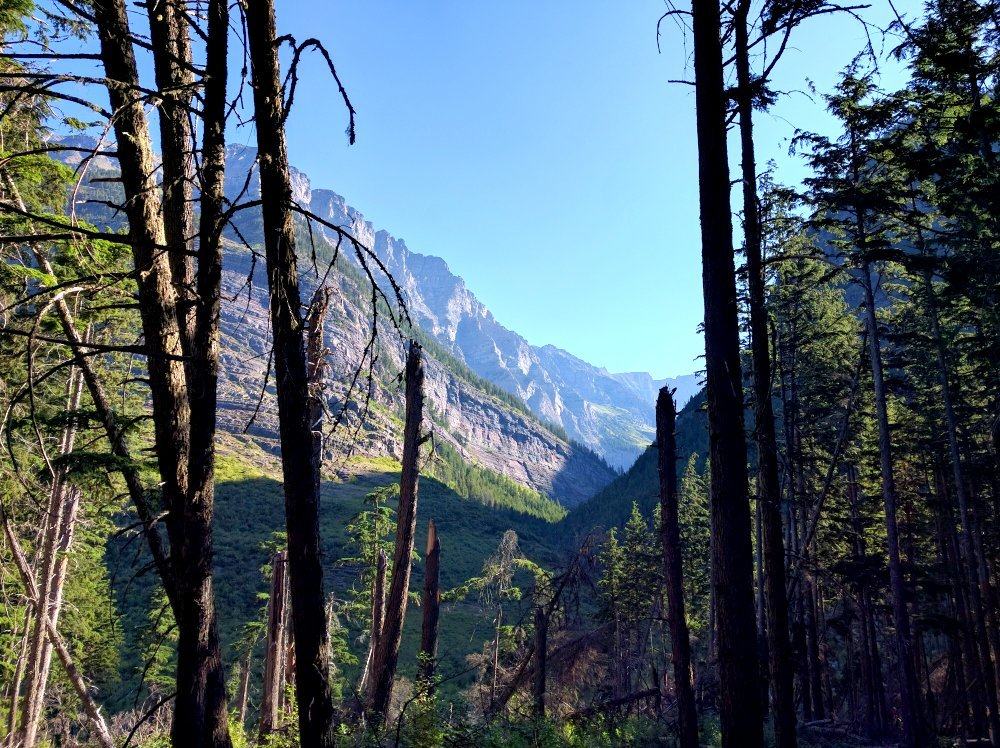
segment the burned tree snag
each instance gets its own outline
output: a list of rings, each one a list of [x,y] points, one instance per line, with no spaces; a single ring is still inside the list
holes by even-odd
[[[393,557],[392,576],[385,609],[385,621],[373,659],[371,710],[377,722],[385,721],[391,698],[406,608],[415,532],[419,467],[418,463],[422,421],[424,372],[420,344],[410,341],[405,370],[405,418],[402,466],[396,536]]]
[[[272,559],[271,587],[267,610],[267,622],[263,682],[260,712],[259,736],[261,740],[276,729],[279,723],[281,702],[285,681],[285,661],[287,654],[287,619],[286,608],[288,596],[287,591],[287,561],[286,552],[282,550],[277,552]]]
[[[676,415],[672,392],[667,386],[660,390],[656,406],[656,433],[659,477],[662,557],[663,570],[667,596],[667,614],[671,643],[671,651],[679,719],[679,736],[681,748],[698,748],[698,728],[694,694],[691,679],[691,658],[689,634],[685,614],[683,591],[682,560],[678,512],[678,489],[676,471],[677,454],[675,432]]]

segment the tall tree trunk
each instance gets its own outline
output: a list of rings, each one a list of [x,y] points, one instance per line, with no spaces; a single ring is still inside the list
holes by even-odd
[[[796,409],[795,450],[797,457],[795,464],[797,493],[800,504],[796,513],[797,550],[797,554],[805,568],[802,572],[803,583],[799,592],[799,600],[804,648],[802,654],[804,677],[808,678],[808,688],[803,689],[802,700],[808,699],[808,706],[804,711],[809,715],[807,719],[820,720],[825,718],[822,696],[822,678],[820,669],[815,597],[811,556],[808,546],[808,517],[813,504],[812,497],[807,498],[807,484],[805,476],[805,463],[802,431],[800,427],[799,415]]]
[[[284,101],[280,78],[274,0],[247,0],[246,18],[253,87],[266,261],[268,275],[284,490],[292,614],[296,661],[296,693],[299,709],[300,740],[306,747],[332,745],[335,714],[329,683],[329,647],[320,552],[319,515],[320,481],[310,414],[309,381],[305,348],[305,335],[296,259],[291,186],[284,125]]]
[[[815,589],[813,582],[807,577],[803,590],[805,609],[806,637],[808,670],[810,681],[810,692],[812,699],[812,712],[815,720],[824,720],[826,716],[823,698],[822,670],[820,656],[819,634],[817,620],[817,609]]]
[[[897,517],[897,499],[893,468],[891,440],[880,341],[871,271],[868,261],[863,261],[861,269],[861,281],[865,297],[865,312],[875,399],[883,499],[888,550],[891,599],[897,648],[900,695],[900,714],[902,725],[902,736],[905,746],[918,746],[924,743],[919,701],[919,689],[914,668],[912,635],[903,575]]]
[[[776,748],[792,748],[797,745],[792,662],[788,620],[788,603],[786,593],[780,481],[771,382],[772,377],[762,249],[762,231],[757,186],[755,145],[753,135],[753,103],[748,32],[749,0],[740,0],[734,20],[735,30],[739,125],[741,148],[745,251],[748,282],[757,458],[757,474],[763,547],[763,573],[767,619],[767,639],[768,663],[774,712],[774,727]]]
[[[755,502],[755,511],[753,524],[754,536],[755,603],[755,607],[757,623],[757,643],[761,677],[760,679],[762,715],[765,722],[770,718],[770,686],[769,669],[764,663],[770,663],[770,657],[767,636],[767,615],[766,610],[762,524],[762,504],[758,490]]]
[[[440,592],[440,560],[441,548],[434,521],[430,519],[428,525],[428,532],[425,556],[425,574],[422,605],[422,627],[420,652],[421,660],[419,668],[421,677],[425,682],[427,688],[430,689],[435,670],[438,642],[438,629],[441,597]]]
[[[407,603],[416,520],[419,468],[419,447],[423,440],[421,434],[424,393],[424,372],[420,344],[410,341],[405,370],[405,413],[403,450],[399,505],[390,587],[386,604],[385,620],[373,661],[371,709],[377,722],[384,723],[390,704]]]
[[[949,659],[959,661],[956,682],[962,686],[956,690],[962,706],[961,726],[964,738],[984,736],[988,731],[986,709],[988,699],[985,693],[977,638],[969,609],[967,576],[956,534],[956,521],[947,488],[947,481],[940,466],[934,470],[937,495],[933,503],[935,511],[935,528],[937,532],[939,552],[942,568],[947,570],[951,591],[949,601],[954,618],[958,621],[960,635],[949,637],[955,644],[949,647]],[[956,649],[959,657],[954,657]]]
[[[671,653],[679,718],[679,740],[682,748],[698,748],[698,727],[693,688],[691,681],[691,660],[689,634],[686,620],[683,590],[683,566],[678,514],[678,490],[676,470],[677,455],[675,432],[676,413],[672,393],[667,386],[660,390],[656,406],[656,438],[657,442],[660,503],[660,526],[663,572],[667,595],[667,614],[671,643]]]
[[[862,696],[858,718],[863,735],[873,738],[881,735],[884,730],[884,709],[879,696],[879,682],[882,678],[879,660],[877,640],[875,636],[868,585],[867,581],[861,581],[855,586],[859,602],[858,608],[861,649],[860,655],[862,680],[861,691]],[[855,563],[860,565],[865,560],[867,553],[864,536],[864,527],[861,520],[859,508],[859,495],[855,469],[853,465],[847,465],[847,494],[852,532],[852,552]]]
[[[186,353],[191,353],[194,328],[194,262],[191,253],[194,230],[194,210],[192,196],[195,179],[191,122],[189,111],[192,96],[191,49],[188,27],[181,0],[147,0],[146,4],[157,87],[161,93],[158,116],[160,137],[163,221],[173,280],[180,306],[179,323],[182,345]]]
[[[713,538],[712,581],[717,597],[721,724],[723,745],[753,748],[763,744],[762,718],[759,694],[759,666],[756,649],[744,645],[755,638],[751,535],[743,409],[742,382],[725,117],[726,101],[720,33],[719,0],[692,0],[699,161],[699,184],[705,312],[706,371],[711,473],[711,520]]]
[[[207,494],[198,501],[190,501],[191,411],[185,365],[181,317],[169,254],[163,251],[166,241],[156,186],[152,147],[141,99],[137,97],[138,76],[124,0],[97,0],[93,5],[111,107],[115,112],[114,127],[136,276],[153,409],[156,452],[164,501],[168,510],[167,523],[176,596],[175,616],[178,628],[177,685],[172,731],[174,744],[229,746],[225,685],[216,624],[212,583],[212,502]]]
[[[813,702],[811,689],[812,683],[809,672],[808,651],[808,643],[805,606],[805,591],[803,585],[799,585],[794,594],[795,618],[793,625],[793,638],[796,661],[796,676],[803,719],[807,722],[812,721],[814,717],[812,708]],[[799,512],[798,508],[793,505],[789,513],[792,538],[791,551],[796,557],[800,557]]]
[[[197,260],[194,292],[182,293],[180,314],[182,339],[190,347],[187,394],[190,402],[190,451],[188,471],[188,499],[182,507],[185,512],[183,538],[171,535],[171,549],[177,547],[183,560],[180,567],[188,577],[193,590],[190,630],[194,640],[192,644],[200,661],[208,664],[207,672],[197,675],[205,690],[205,734],[213,746],[229,746],[226,681],[222,667],[212,584],[212,523],[214,507],[219,349],[221,302],[223,216],[226,206],[224,195],[229,16],[227,0],[209,0],[203,9],[207,16],[207,36],[201,122],[202,134]],[[182,61],[189,54],[185,31],[178,30],[177,54]],[[175,740],[182,742],[191,738],[190,732],[175,725]],[[185,308],[192,300],[196,304],[193,317]]]

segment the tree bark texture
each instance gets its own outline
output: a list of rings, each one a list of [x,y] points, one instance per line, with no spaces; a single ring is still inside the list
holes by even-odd
[[[296,259],[291,185],[284,125],[285,113],[280,78],[274,0],[248,0],[246,7],[247,34],[253,86],[265,251],[269,288],[284,492],[292,614],[296,664],[296,696],[299,708],[300,739],[304,747],[332,745],[335,716],[329,682],[329,647],[319,533],[319,474],[310,415],[309,380],[305,346],[306,327],[304,323]]]
[[[746,442],[743,419],[743,400],[739,333],[725,117],[726,101],[723,73],[719,0],[692,0],[692,14],[699,164],[699,185],[705,313],[706,373],[711,473],[712,580],[717,606],[721,728],[724,746],[752,747],[763,745],[762,716],[759,694],[759,666],[756,648],[745,645],[756,637]]]

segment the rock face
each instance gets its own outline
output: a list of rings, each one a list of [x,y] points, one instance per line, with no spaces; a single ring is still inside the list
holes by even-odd
[[[325,324],[325,341],[328,351],[328,464],[335,468],[352,455],[401,457],[403,388],[397,377],[402,370],[405,337],[413,335],[425,342],[427,413],[436,443],[447,442],[463,459],[571,507],[587,499],[614,479],[615,471],[591,449],[571,441],[559,428],[544,423],[523,402],[479,376],[437,342],[438,336],[423,331],[421,322],[431,319],[420,304],[433,287],[417,290],[414,277],[400,273],[404,293],[413,303],[413,327],[399,331],[391,323],[394,293],[385,276],[369,261],[387,303],[379,303],[378,325],[373,327],[372,284],[346,241],[337,252],[335,233],[314,224],[312,239],[303,219],[298,231],[299,271],[306,303],[321,278],[333,291]],[[277,415],[269,357],[270,327],[264,259],[259,255],[262,235],[259,209],[240,210],[231,230],[224,235],[222,327],[220,344],[219,427],[241,439],[251,439],[272,452],[278,452]],[[121,202],[120,187],[106,178],[115,176],[118,166],[112,158],[93,159],[76,206],[77,213],[99,226],[121,230],[123,217],[92,197]],[[340,223],[358,231],[360,240],[383,247],[382,256],[389,260],[388,234],[376,241],[370,227],[334,193],[311,190],[308,179],[300,172],[293,172],[293,197],[325,218],[337,217]],[[243,147],[229,150],[226,186],[230,199],[253,200],[259,196],[259,182],[252,170],[256,153]],[[72,144],[93,148],[93,139],[73,139]],[[80,158],[70,151],[64,160],[75,166]],[[437,258],[420,258],[443,266]]]
[[[462,278],[452,273],[444,259],[411,251],[402,240],[376,228],[339,195],[327,189],[312,189],[308,178],[302,171],[293,171],[294,196],[325,221],[346,229],[372,249],[398,282],[415,323],[447,351],[481,377],[524,401],[539,418],[562,428],[573,439],[593,449],[616,468],[627,469],[652,440],[654,433],[654,406],[658,389],[666,384],[676,388],[679,409],[701,388],[695,374],[660,381],[645,373],[613,373],[590,364],[555,346],[531,346],[523,337],[503,326],[468,288]],[[255,175],[248,181],[245,175],[255,159],[253,149],[232,148],[227,172],[227,188],[233,198],[246,186],[246,197],[253,198],[259,193]],[[334,242],[333,232],[314,223],[315,232]]]
[[[412,332],[425,343],[429,412],[437,439],[447,442],[465,459],[571,507],[591,497],[615,477],[614,467],[627,468],[653,437],[653,403],[662,381],[643,373],[613,374],[553,346],[535,347],[501,324],[440,258],[409,251],[404,242],[376,228],[333,191],[313,189],[306,174],[293,170],[293,197],[324,222],[346,229],[371,250],[397,283],[414,323]],[[396,378],[403,367],[403,337],[387,322],[394,292],[383,275],[376,279],[388,302],[380,305],[379,329],[372,335],[372,284],[347,241],[337,247],[337,232],[313,220],[310,232],[302,218],[298,237],[304,302],[336,254],[338,258],[325,280],[334,290],[325,330],[331,365],[330,418],[342,419],[330,442],[332,455],[400,456],[402,389]],[[226,233],[219,406],[221,427],[277,452],[277,428],[272,377],[268,377],[269,317],[263,259],[254,253],[263,241],[259,210],[237,212],[234,231]],[[76,210],[96,224],[120,229],[121,216],[86,200],[85,192],[103,192],[120,201],[117,185],[91,181],[117,171],[113,159],[102,157],[92,162]],[[253,170],[255,151],[241,146],[229,150],[226,189],[230,200],[251,201],[259,196],[259,180]],[[673,380],[680,405],[697,388],[694,375]],[[374,352],[374,363],[361,360],[365,350]],[[356,371],[360,374],[352,391],[347,387]],[[377,263],[368,262],[378,277]]]
[[[459,362],[438,359],[433,348],[425,350],[427,411],[436,439],[446,441],[467,460],[546,495],[569,507],[584,501],[614,478],[614,472],[590,450],[572,443],[543,424],[527,410],[488,391]],[[343,403],[349,403],[330,443],[333,465],[347,453],[400,458],[403,391],[396,375],[403,369],[403,342],[392,326],[383,322],[376,336],[377,359],[370,369],[360,356],[371,336],[370,285],[341,256],[328,280],[335,292],[331,297],[324,333],[331,373],[329,419],[337,417]],[[277,419],[272,380],[267,384],[269,328],[266,283],[262,261],[252,267],[250,251],[230,244],[224,258],[224,294],[230,299],[222,309],[222,352],[219,404],[220,425],[230,433],[246,434],[267,449],[277,450]],[[332,246],[317,237],[318,263],[322,268],[332,255]],[[361,371],[360,387],[347,399],[347,387],[355,371]],[[315,282],[302,263],[302,281],[307,292]],[[365,419],[360,417],[365,401],[369,401]]]

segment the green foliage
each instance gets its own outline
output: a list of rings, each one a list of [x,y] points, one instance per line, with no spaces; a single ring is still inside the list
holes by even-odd
[[[572,509],[560,524],[557,536],[568,546],[576,546],[582,537],[593,530],[599,531],[623,526],[631,515],[632,504],[637,503],[641,512],[651,518],[659,501],[659,485],[656,449],[651,446],[640,456],[632,467],[587,501]],[[705,398],[703,391],[691,399],[678,415],[676,430],[678,465],[682,465],[693,455],[700,455],[697,462],[703,463],[708,450],[707,418],[704,410]]]
[[[648,522],[639,511],[638,504],[633,504],[631,516],[622,531],[622,539],[619,543],[616,527],[611,529],[598,557],[604,571],[598,582],[601,604],[601,616],[622,628],[631,630],[639,622],[649,618],[655,597],[660,594],[662,557],[657,536],[651,530]]]
[[[484,468],[464,459],[450,444],[440,441],[435,444],[434,458],[424,471],[456,491],[460,496],[478,501],[488,506],[509,509],[553,522],[560,520],[567,513],[562,506],[540,493],[524,486],[503,475]]]
[[[680,480],[678,517],[682,551],[684,595],[689,628],[692,636],[698,639],[707,633],[709,623],[710,573],[710,563],[711,543],[709,499],[710,493],[710,478],[707,464],[703,473],[698,473],[698,455],[691,454]]]
[[[400,730],[401,744],[415,748],[433,748],[444,745],[450,731],[447,726],[447,717],[436,696],[423,684],[418,681],[415,687],[416,692],[407,703],[400,719]]]
[[[566,722],[551,719],[539,720],[503,721],[484,727],[463,724],[451,730],[450,741],[444,744],[482,746],[486,748],[618,748],[622,746],[637,746],[670,745],[672,732],[662,723],[646,717],[608,717],[598,718],[581,723]]]
[[[176,645],[177,639],[176,626],[170,606],[162,589],[158,588],[154,596],[148,619],[140,634],[139,641],[142,648],[141,659],[142,664],[140,675],[146,688],[155,693],[169,693],[173,688],[176,663]]]

